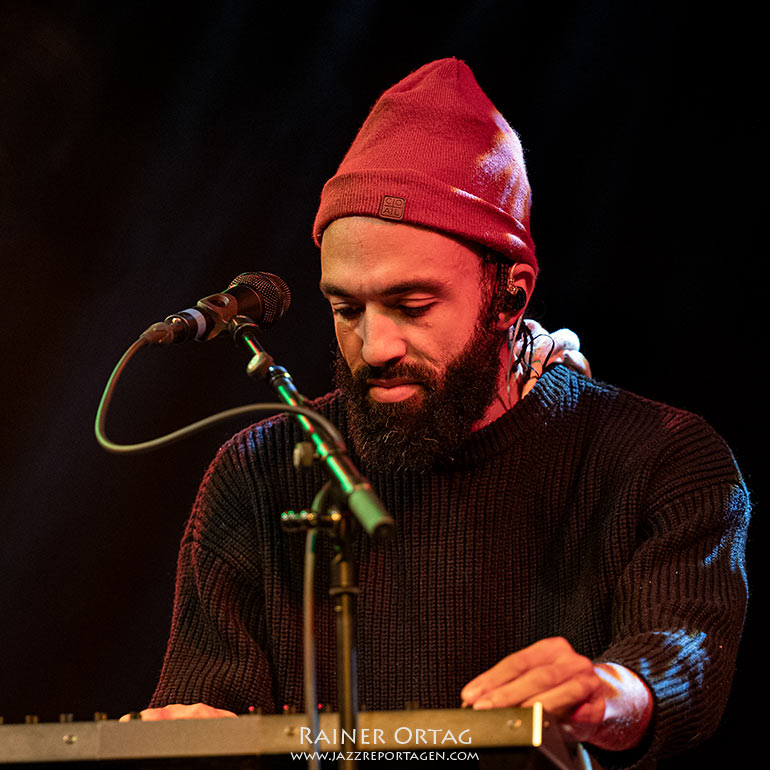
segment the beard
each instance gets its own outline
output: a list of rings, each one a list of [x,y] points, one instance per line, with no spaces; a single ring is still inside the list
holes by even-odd
[[[484,313],[485,318],[478,321],[470,340],[461,353],[450,361],[442,373],[418,364],[399,364],[383,367],[362,366],[353,373],[337,349],[335,365],[335,382],[344,394],[349,436],[357,454],[371,470],[424,472],[449,457],[471,434],[473,425],[482,418],[493,401],[498,391],[499,352],[506,334],[496,330],[488,314]],[[369,394],[368,379],[385,379],[403,377],[418,381],[421,392],[400,402],[390,403],[376,402]]]

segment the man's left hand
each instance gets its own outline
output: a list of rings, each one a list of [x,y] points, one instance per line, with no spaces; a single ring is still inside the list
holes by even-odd
[[[611,663],[594,665],[591,660],[577,653],[564,638],[556,637],[541,640],[530,646],[510,655],[466,685],[461,694],[464,706],[472,706],[475,710],[515,706],[530,706],[539,701],[545,710],[562,719],[571,729],[576,739],[614,750],[630,748],[639,742],[651,718],[652,698],[645,684],[627,668]]]

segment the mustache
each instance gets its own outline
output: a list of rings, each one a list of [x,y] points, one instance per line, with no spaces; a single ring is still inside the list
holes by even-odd
[[[438,384],[435,373],[426,367],[416,364],[401,363],[388,366],[376,367],[364,364],[353,371],[349,371],[350,379],[355,386],[363,390],[368,388],[368,380],[385,380],[401,378],[417,381],[428,390],[435,390]]]

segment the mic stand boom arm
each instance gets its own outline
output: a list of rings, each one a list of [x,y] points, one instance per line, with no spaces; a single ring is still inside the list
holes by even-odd
[[[332,582],[330,593],[334,598],[336,608],[337,646],[337,681],[338,703],[343,740],[340,767],[353,769],[357,763],[351,757],[356,747],[357,707],[357,689],[355,639],[355,608],[358,589],[352,551],[353,515],[369,535],[377,540],[387,540],[393,535],[394,523],[368,482],[350,460],[341,436],[332,440],[301,414],[293,414],[312,443],[316,456],[323,462],[330,478],[314,502],[313,518],[323,525],[330,525],[335,554],[332,563]],[[257,338],[258,326],[245,316],[236,316],[229,325],[235,343],[243,345],[253,354],[247,368],[248,376],[265,379],[282,401],[289,406],[303,406],[304,402],[287,370],[276,365]]]
[[[364,476],[358,470],[349,458],[344,443],[339,439],[331,446],[329,440],[305,416],[295,414],[296,418],[313,445],[317,456],[324,464],[332,480],[338,484],[347,506],[368,534],[376,540],[388,540],[393,534],[394,522]],[[292,377],[285,368],[277,366],[256,337],[259,327],[245,316],[236,316],[229,324],[235,344],[244,344],[253,355],[247,367],[247,373],[252,377],[261,377],[269,384],[283,402],[292,406],[304,406],[304,399],[295,387]]]

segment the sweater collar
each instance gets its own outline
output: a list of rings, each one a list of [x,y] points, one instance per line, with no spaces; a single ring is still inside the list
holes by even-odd
[[[547,419],[559,410],[569,388],[572,375],[566,366],[558,365],[547,369],[532,390],[499,418],[483,428],[474,432],[441,467],[454,468],[474,465],[507,450],[522,438],[540,430]]]

